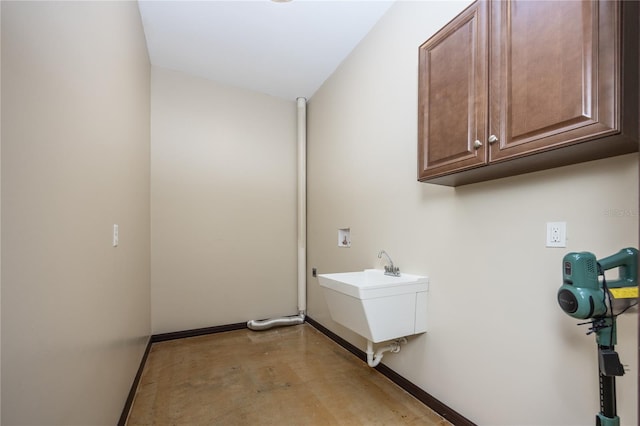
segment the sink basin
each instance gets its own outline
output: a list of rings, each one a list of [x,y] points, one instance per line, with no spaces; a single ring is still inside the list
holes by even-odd
[[[362,299],[387,296],[387,295],[408,293],[428,290],[428,277],[402,273],[400,277],[385,275],[382,270],[371,269],[367,269],[363,271],[339,273],[323,274],[318,275],[321,286],[333,289],[339,292],[358,298]]]
[[[318,275],[320,285],[323,289],[330,313],[333,320],[375,343],[426,332],[426,318],[427,296],[429,281],[428,277],[402,273],[399,277],[385,275],[383,270],[369,269],[363,271],[326,274]]]

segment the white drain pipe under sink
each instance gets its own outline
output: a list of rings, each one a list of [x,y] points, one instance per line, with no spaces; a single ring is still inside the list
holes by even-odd
[[[306,312],[306,99],[300,96],[297,100],[297,225],[297,266],[297,284],[298,306],[298,315],[264,320],[251,320],[247,322],[247,327],[252,330],[259,331],[281,326],[297,325],[304,323]]]
[[[403,337],[396,340],[390,344],[378,349],[374,354],[373,347],[373,342],[367,339],[367,362],[370,367],[376,367],[381,361],[383,357],[384,352],[389,352],[396,353],[400,352],[401,347],[401,343],[404,344],[408,343],[407,339]]]

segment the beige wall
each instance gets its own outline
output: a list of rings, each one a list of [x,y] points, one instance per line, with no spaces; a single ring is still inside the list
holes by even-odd
[[[223,85],[177,72],[152,67],[151,220],[152,224],[152,329],[154,334],[296,314],[296,145],[296,105],[294,100],[289,101]]]
[[[566,252],[588,250],[602,257],[628,246],[638,246],[638,158],[635,154],[457,188],[444,187],[416,182],[417,88],[418,46],[469,3],[397,2],[309,102],[308,147],[308,265],[326,273],[384,266],[375,255],[385,248],[402,271],[428,275],[431,280],[428,307],[429,333],[413,337],[399,354],[386,355],[383,362],[455,410],[481,425],[591,425],[599,406],[595,339],[557,306],[556,293],[561,283],[561,260]],[[619,321],[619,354],[632,371],[618,380],[618,411],[624,425],[637,425],[637,315],[625,314]],[[331,320],[318,282],[308,274],[308,315],[365,350],[367,342]],[[544,248],[547,221],[567,221],[569,241],[566,249]],[[351,227],[352,248],[337,248],[337,229]]]
[[[2,2],[2,11],[2,374],[2,424],[83,425],[115,424],[119,418],[150,333],[149,216],[149,63],[137,3],[133,2]],[[112,247],[112,224],[120,224],[120,245]]]

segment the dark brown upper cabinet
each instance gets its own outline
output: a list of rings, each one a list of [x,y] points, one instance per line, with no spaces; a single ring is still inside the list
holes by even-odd
[[[638,151],[638,31],[639,21],[638,2],[614,1],[489,1],[479,0],[466,9],[419,48],[419,109],[418,180],[452,186],[461,185]]]

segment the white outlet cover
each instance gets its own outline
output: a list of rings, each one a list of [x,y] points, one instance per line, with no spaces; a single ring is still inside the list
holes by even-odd
[[[546,247],[566,247],[566,241],[567,237],[566,228],[566,222],[547,222],[546,237]]]

